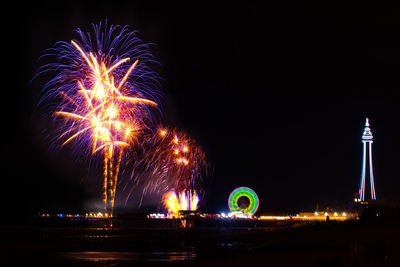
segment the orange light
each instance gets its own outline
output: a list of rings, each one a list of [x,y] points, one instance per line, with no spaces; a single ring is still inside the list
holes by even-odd
[[[62,117],[67,121],[72,121],[72,126],[59,136],[62,138],[66,137],[63,145],[81,136],[87,137],[91,142],[91,155],[99,151],[103,153],[104,163],[104,184],[103,189],[105,193],[103,194],[104,202],[111,201],[111,209],[113,207],[120,162],[122,157],[121,152],[134,142],[137,130],[141,129],[142,125],[136,125],[135,116],[138,116],[136,105],[138,103],[144,105],[156,106],[157,104],[150,100],[133,96],[129,94],[128,78],[138,64],[137,59],[124,74],[122,79],[114,75],[113,71],[122,64],[130,60],[129,58],[124,58],[115,63],[111,66],[108,66],[107,61],[98,53],[85,52],[78,43],[71,41],[72,45],[77,49],[83,62],[86,66],[87,75],[81,80],[76,80],[79,90],[76,95],[71,98],[65,94],[61,94],[70,105],[75,105],[75,110],[68,112],[62,109],[53,114]],[[117,85],[115,80],[119,80]],[[165,131],[161,133],[165,136]],[[109,184],[113,185],[109,189]],[[112,213],[107,214],[111,217]],[[97,216],[103,216],[101,213]]]

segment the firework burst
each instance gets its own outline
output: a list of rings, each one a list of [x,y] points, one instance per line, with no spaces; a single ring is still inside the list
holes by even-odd
[[[196,211],[198,207],[199,198],[195,190],[189,190],[181,192],[178,195],[173,191],[168,192],[163,195],[163,203],[165,207],[168,211],[168,214],[171,218],[171,215],[175,217],[179,217],[180,216],[179,211]]]
[[[128,199],[135,187],[142,186],[142,196],[146,194],[157,193],[164,194],[171,191],[179,193],[193,191],[197,188],[197,192],[202,192],[203,177],[207,174],[208,166],[205,155],[200,146],[184,132],[175,129],[159,128],[156,133],[149,137],[146,142],[143,142],[144,146],[144,150],[141,157],[135,157],[131,179],[134,183],[128,196]]]
[[[79,28],[77,32],[81,41],[73,40],[69,43],[63,42],[57,43],[56,48],[50,49],[48,55],[56,56],[57,62],[43,66],[40,72],[56,71],[56,76],[45,85],[41,102],[50,103],[53,120],[60,121],[58,139],[62,146],[72,143],[79,147],[79,152],[92,157],[97,156],[103,159],[103,198],[106,212],[112,213],[115,197],[120,165],[126,150],[135,147],[139,135],[143,130],[148,129],[152,119],[153,108],[157,106],[156,96],[157,80],[158,76],[148,67],[148,63],[154,62],[147,45],[142,43],[140,39],[136,37],[136,32],[131,32],[126,27],[112,26],[108,29],[106,24],[104,28],[100,25],[93,25],[95,35],[85,34]]]

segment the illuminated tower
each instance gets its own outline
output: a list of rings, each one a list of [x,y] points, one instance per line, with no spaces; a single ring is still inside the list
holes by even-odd
[[[372,151],[373,135],[372,135],[369,123],[369,119],[367,117],[366,119],[364,131],[362,136],[363,150],[363,156],[362,169],[360,185],[359,192],[359,201],[363,202],[365,198],[366,176],[366,170],[367,164],[368,162],[371,193],[371,199],[374,200],[376,199],[373,172],[372,155]],[[366,161],[366,156],[368,155],[368,161]],[[367,154],[367,150],[368,150],[368,154]]]

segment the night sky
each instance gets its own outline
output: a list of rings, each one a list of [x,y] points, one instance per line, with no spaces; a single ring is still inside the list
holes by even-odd
[[[260,5],[243,1],[238,4],[218,4],[202,1],[181,3],[142,1],[100,1],[70,2],[55,1],[27,6],[14,4],[10,10],[15,16],[3,26],[6,47],[3,51],[3,65],[10,63],[5,78],[14,82],[2,87],[6,118],[1,125],[5,135],[2,152],[2,199],[5,210],[25,219],[40,211],[84,210],[101,193],[87,175],[88,165],[72,159],[67,150],[55,152],[48,149],[42,133],[48,122],[41,117],[36,106],[44,80],[39,79],[29,83],[42,63],[37,59],[58,40],[68,41],[78,36],[73,31],[79,27],[91,32],[91,24],[107,19],[109,24],[127,25],[140,31],[139,37],[146,42],[155,43],[151,51],[162,66],[158,70],[162,78],[163,103],[162,107],[166,123],[185,130],[202,146],[213,169],[201,207],[206,213],[227,210],[227,198],[232,190],[240,186],[248,186],[256,191],[260,199],[260,213],[282,213],[313,210],[318,202],[319,207],[347,207],[359,186],[362,150],[361,137],[366,116],[370,118],[374,136],[373,153],[377,197],[393,202],[400,202],[399,156],[400,54],[400,9],[396,6],[369,4],[364,1],[351,3],[334,1],[330,3],[294,1]],[[126,209],[135,213],[139,209],[132,205]]]

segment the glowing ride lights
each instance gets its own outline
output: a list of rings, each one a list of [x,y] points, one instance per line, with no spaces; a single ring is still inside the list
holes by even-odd
[[[160,213],[152,213],[148,215],[147,214],[147,218],[154,219],[165,219],[168,217],[164,214]]]
[[[228,205],[231,212],[240,212],[244,214],[244,215],[248,215],[253,216],[256,212],[259,206],[259,199],[256,193],[251,189],[247,187],[239,187],[232,191],[228,199]],[[243,208],[238,205],[238,201],[240,197],[244,197],[248,198],[249,202],[249,203],[248,207],[244,208]]]
[[[93,25],[95,34],[94,38],[78,29],[77,31],[81,38],[82,42],[74,40],[70,43],[62,42],[57,43],[57,47],[49,50],[57,59],[56,63],[44,65],[38,74],[49,71],[54,71],[58,74],[44,86],[41,102],[50,102],[53,118],[62,120],[59,124],[59,139],[63,140],[62,146],[74,142],[79,149],[74,150],[80,154],[86,153],[92,156],[101,156],[103,163],[103,192],[104,210],[112,215],[116,193],[116,189],[120,165],[126,150],[132,148],[138,141],[139,133],[151,123],[151,112],[150,108],[158,105],[151,99],[154,92],[156,76],[145,63],[154,62],[148,48],[135,36],[136,32],[129,32],[126,27],[112,26],[108,29],[106,24],[103,33],[100,25]]]
[[[217,218],[224,219],[251,219],[253,218],[251,214],[250,213],[246,214],[245,214],[240,211],[236,211],[238,212],[221,213],[217,215]]]

